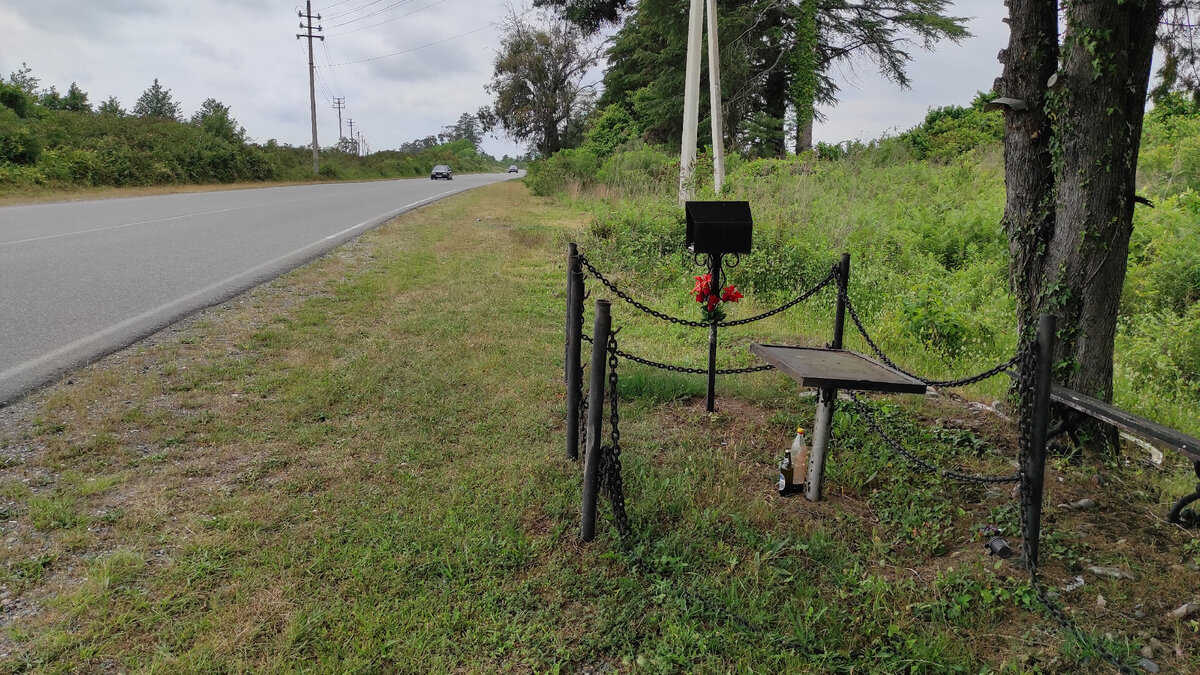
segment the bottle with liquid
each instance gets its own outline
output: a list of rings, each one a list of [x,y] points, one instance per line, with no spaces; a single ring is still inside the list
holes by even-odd
[[[804,438],[804,428],[798,428],[796,437],[790,449],[784,452],[784,456],[779,465],[779,478],[777,486],[777,490],[781,496],[787,496],[799,491],[802,487],[802,483],[797,483],[795,477],[797,465],[803,473],[807,464],[807,449]]]
[[[786,450],[779,464],[779,476],[777,486],[777,490],[780,496],[788,496],[793,491],[794,473],[794,465],[791,458],[791,450]]]
[[[793,441],[791,449],[791,454],[796,464],[801,472],[801,477],[804,478],[807,471],[808,459],[808,450],[805,438],[805,429],[799,426],[796,431],[796,435]]]

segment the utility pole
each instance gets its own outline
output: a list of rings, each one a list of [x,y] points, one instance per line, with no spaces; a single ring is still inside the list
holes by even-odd
[[[342,111],[345,107],[345,97],[334,97],[334,102],[332,107],[338,111],[339,129],[339,140],[343,138],[342,129]]]
[[[358,148],[359,152],[358,154],[360,157],[364,155],[363,150],[364,142],[361,130],[358,133]]]
[[[720,56],[716,0],[707,0],[708,20],[708,56],[710,91],[710,103],[714,172],[715,195],[720,196],[725,176],[725,160],[723,144],[723,115],[721,95],[721,84],[719,64]]]
[[[302,20],[299,27],[307,33],[296,34],[297,39],[307,38],[308,43],[310,100],[312,135],[312,146],[314,175],[319,175],[319,152],[315,98],[315,68],[313,52],[313,39],[325,40],[324,36],[315,35],[314,31],[321,31],[322,27],[318,25],[314,26],[313,22],[314,18],[319,21],[320,15],[313,15],[311,9],[311,0],[306,0],[306,10],[302,13],[298,11],[298,15]],[[308,22],[306,26],[304,19]]]
[[[348,139],[355,145],[355,152],[357,155],[357,145],[355,142],[354,121],[351,117],[348,121],[348,124],[350,131]]]
[[[699,98],[699,83],[701,75],[701,59],[704,6],[703,0],[691,0],[690,4],[685,73],[685,86],[679,190],[679,202],[681,206],[693,196],[690,184],[696,159]]]

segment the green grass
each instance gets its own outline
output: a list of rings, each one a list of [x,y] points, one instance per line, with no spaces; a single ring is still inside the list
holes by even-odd
[[[911,473],[868,430],[848,404],[839,407],[824,503],[773,496],[774,465],[796,424],[811,421],[814,404],[781,375],[766,373],[719,380],[719,412],[703,412],[703,378],[620,364],[622,462],[634,538],[622,547],[603,504],[597,542],[578,542],[580,466],[563,459],[563,252],[584,231],[580,212],[531,197],[516,183],[471,192],[411,214],[262,289],[206,312],[176,336],[125,351],[10,409],[0,447],[35,448],[0,472],[1,495],[11,504],[2,584],[27,607],[2,637],[7,672],[583,672],[1106,672],[1033,608],[1026,576],[1010,564],[996,566],[983,554],[980,527],[1012,522],[1011,496]],[[1169,573],[1190,537],[1160,521],[1161,476],[1134,466],[1063,464],[1050,467],[1047,505],[1096,494],[1091,477],[1104,473],[1103,514],[1048,510],[1046,578],[1056,584],[1090,563],[1127,565],[1140,574],[1138,584],[1096,579],[1066,602],[1087,630],[1113,633],[1114,649],[1128,657],[1152,636],[1185,652],[1155,654],[1158,663],[1182,673],[1195,669],[1196,626],[1157,620],[1194,589],[1194,580]],[[942,398],[869,400],[883,424],[929,459],[976,472],[1011,473],[1015,429]],[[685,365],[704,365],[704,332],[661,324],[615,303],[622,350]],[[748,342],[822,342],[829,311],[814,303],[812,310],[722,332],[722,367],[752,365]],[[695,308],[649,291],[649,304],[679,314]],[[1108,611],[1096,610],[1095,594],[1108,597]],[[753,313],[749,300],[731,319]],[[1140,603],[1150,620],[1131,618]]]

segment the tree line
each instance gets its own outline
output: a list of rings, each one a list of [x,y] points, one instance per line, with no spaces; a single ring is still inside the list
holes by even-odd
[[[306,180],[311,178],[311,148],[278,143],[273,139],[261,144],[253,142],[227,106],[214,98],[207,98],[189,118],[170,90],[156,79],[127,111],[114,96],[93,107],[87,92],[73,82],[63,94],[54,86],[44,87],[25,63],[0,83],[0,186],[114,186],[278,180]],[[323,148],[322,177],[357,179],[416,176],[427,173],[435,163],[451,163],[460,171],[498,170],[501,164],[481,151],[482,132],[473,114],[464,114],[457,122],[444,128],[438,135],[407,144],[398,151],[384,151],[360,158],[357,146]]]

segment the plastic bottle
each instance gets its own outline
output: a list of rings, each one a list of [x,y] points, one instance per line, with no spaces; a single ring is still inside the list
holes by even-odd
[[[799,466],[802,472],[807,472],[808,458],[807,459],[808,450],[805,438],[805,429],[799,426],[796,431],[796,436],[793,441],[791,449],[791,454],[794,459],[796,465]]]
[[[784,452],[784,456],[779,465],[779,477],[777,489],[781,496],[787,496],[796,492],[800,489],[802,482],[798,484],[795,475],[797,466],[803,473],[807,464],[807,448],[804,437],[804,428],[797,428],[797,434],[790,449]]]

